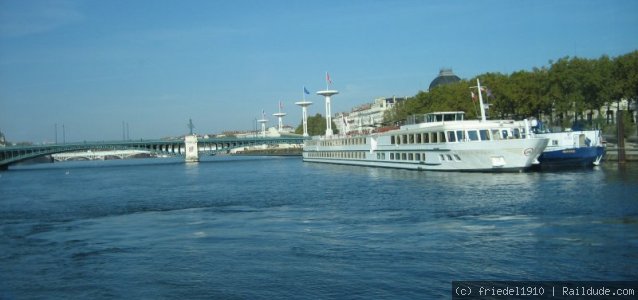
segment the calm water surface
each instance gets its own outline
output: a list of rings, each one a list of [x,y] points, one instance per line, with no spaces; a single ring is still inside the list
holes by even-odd
[[[438,173],[303,163],[300,158],[220,157],[188,165],[177,159],[158,159],[61,163],[12,168],[0,174],[0,299],[289,299],[293,298],[386,299],[449,299],[452,280],[638,280],[638,164],[619,169],[613,162],[596,169],[543,173],[490,174],[475,173]]]

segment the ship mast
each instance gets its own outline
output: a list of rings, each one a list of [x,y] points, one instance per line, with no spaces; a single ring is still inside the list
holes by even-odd
[[[485,122],[486,121],[485,108],[482,97],[482,87],[481,87],[479,78],[477,78],[477,84],[479,101],[481,114],[481,122]]]

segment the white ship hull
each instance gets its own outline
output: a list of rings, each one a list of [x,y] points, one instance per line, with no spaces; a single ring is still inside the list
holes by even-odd
[[[382,133],[363,136],[349,136],[326,138],[316,138],[305,143],[303,154],[303,161],[311,162],[395,168],[418,170],[447,171],[479,171],[486,172],[519,171],[532,167],[547,145],[548,139],[525,136],[526,131],[514,122],[492,121],[481,122],[477,121],[453,121],[451,122],[436,122],[403,126],[399,129]]]
[[[361,149],[336,148],[328,150],[324,149],[304,150],[303,161],[325,163],[365,166],[421,170],[446,171],[517,171],[524,170],[532,166],[542,152],[546,141],[535,139],[522,139],[514,143],[509,143],[503,147],[497,142],[491,143],[484,148],[480,147],[461,145],[454,147],[419,147],[372,151]],[[390,159],[390,154],[396,157],[400,159]]]

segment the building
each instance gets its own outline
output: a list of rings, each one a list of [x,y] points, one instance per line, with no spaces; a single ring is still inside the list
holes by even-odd
[[[461,79],[453,73],[452,69],[450,69],[442,68],[440,71],[438,76],[431,82],[429,86],[429,90],[431,90],[436,86],[459,82]]]
[[[361,132],[369,132],[377,128],[382,126],[385,111],[389,110],[398,102],[406,100],[407,97],[395,97],[383,98],[377,98],[371,103],[367,103],[357,106],[347,113],[337,113],[333,119],[336,126],[340,133]]]

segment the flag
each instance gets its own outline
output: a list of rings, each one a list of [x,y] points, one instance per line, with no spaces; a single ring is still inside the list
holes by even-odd
[[[492,91],[488,88],[486,88],[486,93],[488,98],[493,96]]]
[[[308,90],[307,90],[305,86],[303,88],[305,94],[310,94]]]
[[[280,112],[283,108],[283,104],[280,100],[279,102],[279,106]]]
[[[472,90],[471,93],[471,97],[473,101],[476,101],[476,96],[474,92]]]
[[[330,76],[328,72],[326,72],[326,81],[330,84],[332,84],[332,82],[330,78]]]

